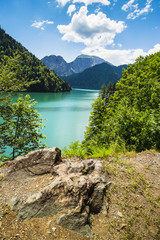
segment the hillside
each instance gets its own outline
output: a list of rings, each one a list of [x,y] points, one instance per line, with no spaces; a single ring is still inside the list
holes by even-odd
[[[53,92],[70,91],[71,89],[70,85],[63,80],[47,67],[37,58],[32,54],[24,47],[10,36],[2,29],[0,27],[0,68],[4,68],[4,66],[6,63],[6,59],[11,62],[13,60],[18,57],[19,59],[16,67],[12,68],[12,70],[10,70],[17,74],[16,75],[17,79],[21,79],[22,85],[24,80],[25,81],[31,82],[36,81],[37,83],[30,86],[27,90],[27,91],[32,92]]]
[[[96,56],[82,55],[78,56],[75,60],[69,63],[67,63],[61,56],[49,55],[51,56],[47,56],[41,59],[41,61],[58,75],[62,77],[65,76],[67,76],[84,71],[86,69],[101,63],[105,62],[106,61]]]
[[[122,74],[122,70],[128,66],[126,65],[119,66],[117,67],[107,63],[101,63],[85,70],[83,72],[66,77],[63,77],[63,79],[67,81],[73,88],[93,89],[100,89],[103,84],[105,83],[106,85],[107,86],[109,82],[116,82],[121,78]]]

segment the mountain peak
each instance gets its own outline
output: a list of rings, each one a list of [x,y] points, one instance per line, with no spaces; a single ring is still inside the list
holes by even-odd
[[[95,56],[86,55],[82,54],[83,55],[79,55],[74,61],[70,63],[71,68],[73,69],[74,73],[78,73],[83,71],[88,68],[92,67],[98,64],[104,63],[105,61],[105,60]]]
[[[61,56],[57,56],[53,55],[47,56],[41,59],[42,62],[56,73],[57,75],[62,76],[68,76],[73,74],[74,73],[78,73],[83,71],[88,68],[92,67],[98,64],[100,64],[106,62],[104,59],[94,56],[87,55],[83,54],[81,54],[73,61],[69,63],[66,62]]]
[[[42,62],[46,64],[46,62],[50,63],[52,61],[58,62],[58,63],[63,62],[67,63],[66,62],[63,58],[62,56],[50,55],[51,56],[46,56],[40,60],[42,61]],[[49,65],[48,67],[50,67]]]

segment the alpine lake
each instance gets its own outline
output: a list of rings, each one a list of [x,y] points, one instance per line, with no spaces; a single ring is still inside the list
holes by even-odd
[[[41,115],[43,119],[45,126],[41,132],[48,138],[43,140],[47,145],[47,147],[57,147],[61,149],[75,141],[80,140],[81,142],[84,138],[84,133],[87,126],[89,122],[89,118],[92,107],[91,105],[98,95],[99,91],[97,90],[74,89],[70,92],[58,93],[29,93],[32,99],[38,102],[35,107]]]

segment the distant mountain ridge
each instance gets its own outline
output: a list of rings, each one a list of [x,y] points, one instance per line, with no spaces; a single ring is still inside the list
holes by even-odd
[[[93,89],[99,90],[104,83],[107,86],[109,82],[116,82],[121,78],[122,74],[122,70],[127,68],[127,65],[121,65],[117,67],[108,63],[104,62],[105,63],[98,64],[85,70],[82,72],[65,77],[62,78],[67,81],[73,88]]]
[[[95,56],[83,55],[78,56],[75,60],[69,63],[67,63],[61,56],[49,55],[51,56],[47,56],[41,59],[41,61],[58,75],[62,77],[65,76],[67,76],[84,71],[86,69],[102,63],[107,62],[103,59]],[[109,63],[108,63],[108,64],[112,65]]]
[[[109,82],[117,82],[121,77],[123,68],[127,68],[127,65],[122,65],[117,67],[101,58],[100,58],[96,56],[82,55],[78,56],[75,60],[69,63],[68,63],[60,56],[51,55],[43,58],[41,61],[58,75],[70,84],[73,88],[94,89],[100,89],[104,82],[107,86]]]

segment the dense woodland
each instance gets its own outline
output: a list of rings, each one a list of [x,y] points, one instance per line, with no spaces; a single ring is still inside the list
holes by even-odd
[[[126,70],[123,70],[123,75],[119,82],[115,85],[110,84],[107,88],[103,87],[98,97],[94,102],[92,106],[92,111],[90,117],[89,125],[86,130],[85,135],[85,139],[80,146],[76,143],[72,144],[69,151],[65,154],[93,155],[96,152],[103,152],[105,155],[109,149],[115,151],[123,151],[127,150],[140,152],[146,149],[153,149],[160,150],[160,71],[160,52],[155,53],[155,54],[144,57],[139,57],[133,65],[129,65]]]
[[[27,89],[28,92],[55,92],[70,91],[71,89],[68,83],[67,83],[56,75],[56,74],[47,67],[38,59],[19,43],[10,36],[6,34],[4,30],[0,28],[0,76],[4,77],[3,76],[9,73],[8,78],[13,79],[9,81],[12,81],[16,78],[23,85],[24,82],[30,82],[31,84]],[[3,86],[1,84],[0,90],[3,90]]]

